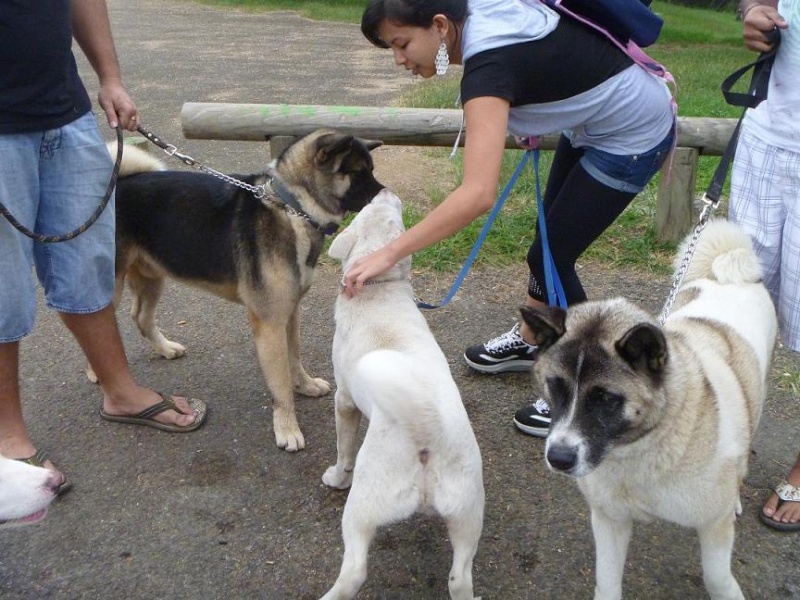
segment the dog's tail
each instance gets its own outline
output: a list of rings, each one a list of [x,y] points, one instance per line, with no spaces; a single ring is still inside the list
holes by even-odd
[[[754,250],[750,236],[737,225],[724,219],[710,220],[700,235],[695,251],[684,278],[685,282],[703,278],[715,280],[723,284],[739,284],[760,282],[762,275],[762,270]],[[676,257],[675,268],[678,269],[685,256],[692,236],[690,235],[684,241]]]
[[[409,435],[417,447],[421,450],[427,448],[433,450],[441,434],[441,417],[435,401],[443,392],[441,381],[437,384],[430,375],[430,369],[418,360],[414,360],[405,354],[392,350],[381,349],[371,352],[360,359],[356,365],[353,375],[354,388],[369,396],[373,406]],[[458,388],[453,387],[455,394]]]
[[[124,143],[122,160],[118,176],[120,178],[138,173],[158,171],[166,170],[164,163],[144,150],[133,145]],[[115,159],[117,154],[117,141],[112,141],[107,144],[108,149],[113,159]]]

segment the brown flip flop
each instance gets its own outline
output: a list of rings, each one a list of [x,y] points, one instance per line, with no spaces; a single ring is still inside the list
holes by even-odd
[[[181,414],[187,414],[180,410],[172,399],[161,391],[157,393],[162,397],[162,401],[147,408],[135,415],[113,415],[105,412],[101,406],[99,412],[101,417],[106,420],[114,422],[146,426],[173,433],[194,431],[204,424],[207,413],[207,406],[202,400],[186,398],[190,408],[197,413],[195,420],[191,425],[182,426],[158,422],[153,418],[159,414],[168,410],[173,410]]]

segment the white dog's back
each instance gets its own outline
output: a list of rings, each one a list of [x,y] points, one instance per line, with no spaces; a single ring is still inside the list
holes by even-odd
[[[430,361],[418,359],[405,353],[394,350],[377,350],[367,354],[359,360],[350,379],[350,388],[356,404],[370,409],[370,426],[381,433],[372,441],[365,440],[364,444],[381,446],[369,451],[374,457],[368,457],[366,449],[360,456],[366,461],[378,460],[383,463],[411,459],[409,464],[416,464],[418,479],[413,485],[420,487],[424,498],[427,491],[462,468],[476,469],[480,478],[480,452],[458,390],[448,372],[431,368]],[[386,442],[386,435],[405,437],[405,443]],[[438,512],[438,506],[422,506],[418,508],[432,508]]]

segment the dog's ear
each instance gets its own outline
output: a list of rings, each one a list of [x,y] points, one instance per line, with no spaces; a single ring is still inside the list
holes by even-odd
[[[330,164],[340,156],[350,150],[354,140],[354,136],[347,134],[330,133],[319,137],[316,142],[317,148],[315,156],[315,162],[319,167],[328,165],[330,170],[334,170],[336,166]]]
[[[344,261],[350,253],[357,239],[357,235],[352,227],[348,227],[337,235],[330,244],[328,251],[328,255],[332,258],[342,261]]]
[[[383,145],[383,142],[378,140],[370,140],[362,139],[361,141],[363,142],[369,151],[371,151]]]
[[[615,343],[615,347],[620,356],[634,368],[638,371],[646,370],[650,375],[659,375],[666,366],[668,358],[666,339],[659,327],[649,323],[640,323],[630,329]]]
[[[526,306],[521,306],[520,310],[523,320],[531,330],[536,338],[536,341],[540,351],[544,351],[557,342],[560,337],[566,332],[565,326],[566,311],[558,307],[553,307],[547,306],[540,308],[534,308]]]

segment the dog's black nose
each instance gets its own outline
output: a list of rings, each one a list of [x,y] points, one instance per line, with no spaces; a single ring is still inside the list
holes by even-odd
[[[566,472],[574,468],[577,462],[577,452],[574,448],[566,446],[554,445],[547,449],[546,458],[551,467],[557,470]]]

